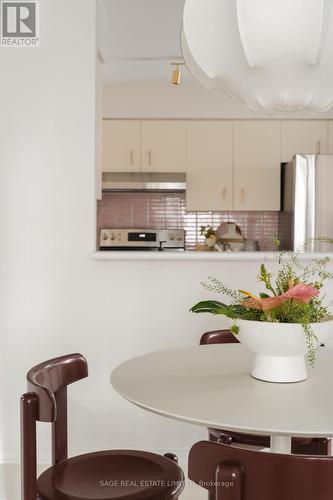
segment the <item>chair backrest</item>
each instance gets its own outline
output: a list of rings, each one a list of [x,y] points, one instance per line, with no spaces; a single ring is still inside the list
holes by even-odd
[[[220,330],[210,331],[203,334],[200,340],[200,345],[214,344],[233,343],[239,343],[239,342],[228,328],[223,330]]]
[[[58,393],[69,385],[79,380],[88,376],[88,368],[86,359],[81,354],[75,353],[51,359],[41,363],[30,369],[27,374],[27,390],[38,395],[37,421],[52,422],[56,421],[59,411],[56,399]]]
[[[249,450],[207,441],[203,441],[194,445],[190,451],[188,475],[190,479],[209,491],[218,500],[312,500],[333,500],[333,457],[297,455],[286,455]]]
[[[37,500],[37,470],[36,421],[52,422],[52,463],[55,464],[62,460],[67,459],[68,455],[67,406],[67,386],[88,376],[88,368],[86,359],[80,354],[76,353],[48,360],[33,367],[27,374],[27,388],[29,392],[24,394],[21,398],[21,442],[22,484],[22,500]]]

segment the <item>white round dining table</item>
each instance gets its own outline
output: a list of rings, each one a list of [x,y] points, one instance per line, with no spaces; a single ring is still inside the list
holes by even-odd
[[[291,453],[291,437],[333,437],[333,397],[331,391],[333,380],[333,348],[320,348],[314,368],[308,366],[308,380],[296,383],[268,383],[253,378],[249,373],[254,354],[241,344],[220,344],[179,348],[148,353],[126,361],[114,369],[111,376],[111,383],[114,389],[130,402],[148,411],[170,418],[202,426],[250,434],[271,435],[271,452]]]

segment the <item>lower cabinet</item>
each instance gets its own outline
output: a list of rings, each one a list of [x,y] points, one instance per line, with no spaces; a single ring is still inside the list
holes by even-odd
[[[280,121],[261,121],[250,120],[248,121],[239,121],[235,122],[234,138],[234,202],[233,206],[234,210],[280,210],[280,178],[281,174],[280,155]]]
[[[234,126],[232,121],[188,121],[187,126],[187,179],[186,204],[187,210],[198,211],[209,211],[232,210],[233,206],[233,128]]]

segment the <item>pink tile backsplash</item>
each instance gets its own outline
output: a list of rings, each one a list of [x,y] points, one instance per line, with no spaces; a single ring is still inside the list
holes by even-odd
[[[185,192],[115,192],[111,193],[103,193],[103,199],[97,202],[97,225],[98,233],[101,228],[135,228],[178,229],[182,228],[186,230],[186,250],[194,250],[196,244],[202,242],[204,238],[200,234],[200,226],[209,224],[216,228],[223,222],[234,222],[240,227],[244,238],[258,240],[260,250],[273,250],[274,246],[272,241],[275,235],[279,235],[284,248],[290,248],[290,230],[292,221],[290,215],[276,211],[210,212],[186,212]]]

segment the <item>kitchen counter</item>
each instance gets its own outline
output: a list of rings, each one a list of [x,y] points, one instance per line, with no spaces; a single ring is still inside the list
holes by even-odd
[[[264,261],[273,261],[277,259],[277,252],[200,252],[190,251],[186,252],[168,251],[159,252],[141,251],[98,251],[91,254],[91,257],[96,260],[107,261],[194,261],[205,261],[209,262],[220,261],[255,261],[259,262]],[[328,255],[333,261],[333,253],[305,253],[300,256],[301,260],[309,260],[313,258],[322,258]]]

